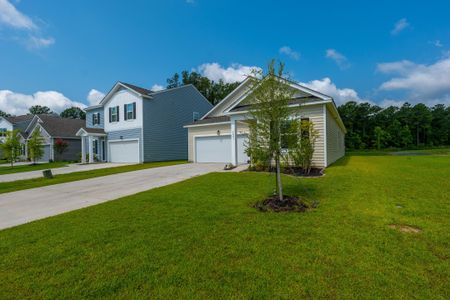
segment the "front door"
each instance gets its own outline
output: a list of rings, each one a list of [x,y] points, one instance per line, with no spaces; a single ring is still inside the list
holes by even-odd
[[[106,161],[106,151],[105,142],[106,141],[102,140],[102,160],[105,161]]]

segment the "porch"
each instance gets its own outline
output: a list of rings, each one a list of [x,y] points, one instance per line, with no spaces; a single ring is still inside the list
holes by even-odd
[[[87,163],[106,162],[108,161],[107,152],[107,136],[103,129],[86,128],[82,128],[75,134],[81,138],[81,163],[83,164]]]

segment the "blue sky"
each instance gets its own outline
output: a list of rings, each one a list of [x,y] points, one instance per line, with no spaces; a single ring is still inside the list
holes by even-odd
[[[248,71],[249,67],[264,67],[271,58],[282,59],[293,79],[331,95],[339,104],[349,100],[368,101],[382,105],[422,101],[432,105],[436,103],[450,103],[450,1],[442,1],[218,1],[196,0],[134,1],[62,1],[0,0],[0,109],[15,114],[21,113],[31,104],[45,104],[58,111],[69,105],[85,105],[95,102],[119,80],[150,88],[155,85],[165,86],[166,78],[178,71],[195,69],[214,79],[237,80]]]

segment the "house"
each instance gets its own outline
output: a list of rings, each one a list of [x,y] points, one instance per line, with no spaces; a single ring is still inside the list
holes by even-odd
[[[11,117],[5,117],[0,120],[0,132],[14,130],[18,130],[19,138],[22,145],[21,159],[26,160],[28,156],[27,142],[32,133],[37,130],[39,131],[44,140],[43,147],[44,153],[40,161],[63,161],[78,160],[80,155],[81,139],[76,134],[80,127],[84,125],[85,120],[62,118],[55,114],[41,114],[39,115],[26,115]],[[54,144],[59,138],[68,145],[65,151],[61,154],[54,152]]]
[[[249,113],[250,105],[247,100],[250,92],[250,78],[247,78],[234,90],[200,119],[185,126],[188,130],[189,160],[195,162],[211,162],[230,163],[234,165],[246,163],[250,160],[245,151],[249,130],[248,121],[252,118]],[[322,168],[327,167],[345,154],[344,140],[346,129],[340,117],[336,106],[332,98],[328,96],[293,82],[285,80],[295,92],[293,99],[289,102],[289,106],[298,108],[297,115],[303,119],[307,119],[313,123],[314,128],[319,133],[315,145],[312,163],[314,167]]]
[[[187,131],[182,125],[197,119],[211,109],[212,105],[208,101],[192,84],[160,91],[153,91],[123,82],[117,82],[113,87],[97,105],[86,108],[86,122],[76,135],[81,137],[82,143],[81,149],[83,162],[86,162],[86,156],[90,163],[97,161],[138,163],[144,162],[188,159]]]

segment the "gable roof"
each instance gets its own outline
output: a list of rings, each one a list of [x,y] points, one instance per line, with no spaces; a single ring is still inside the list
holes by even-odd
[[[154,92],[150,90],[145,88],[139,87],[135,85],[123,82],[118,82],[120,83],[128,88],[133,90],[142,95],[150,95]]]
[[[131,91],[139,96],[148,98],[151,97],[152,91],[149,90],[135,85],[118,81],[111,89],[103,98],[98,105],[95,105],[95,107],[101,106],[105,104],[119,89],[123,88]],[[87,110],[91,109],[91,107],[88,107]]]
[[[28,114],[27,115],[23,115],[7,117],[3,117],[7,120],[12,124],[15,124],[23,122],[31,121],[33,119],[34,115]]]
[[[53,137],[63,137],[68,138],[72,137],[75,138],[78,130],[85,125],[85,120],[78,119],[74,119],[62,118],[58,116],[50,115],[39,115],[39,119],[43,122],[38,122],[39,125],[44,128],[49,135]]]

